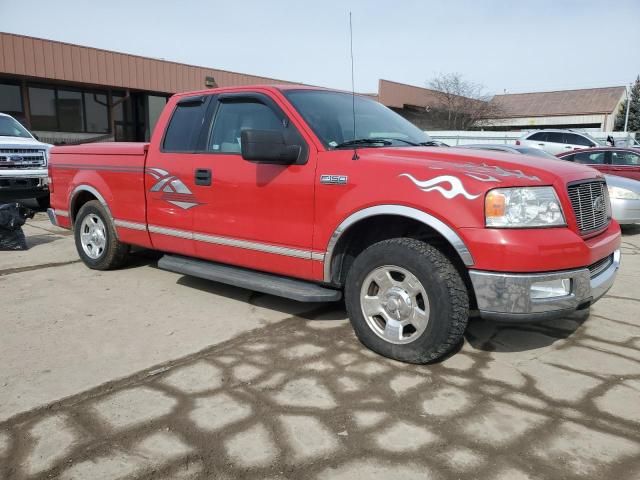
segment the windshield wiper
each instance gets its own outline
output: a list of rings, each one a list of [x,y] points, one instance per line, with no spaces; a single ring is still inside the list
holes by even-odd
[[[440,146],[437,142],[433,141],[425,141],[427,142],[422,142],[418,145],[423,146]]]
[[[364,138],[360,139],[356,139],[343,142],[335,146],[334,148],[339,148],[351,146],[362,145],[376,145],[376,144],[388,146],[388,145],[392,145],[392,142],[388,140],[380,138]]]
[[[392,141],[396,141],[403,142],[409,145],[414,146],[418,146],[423,145],[418,143],[404,139],[398,138],[389,138],[388,140]]]

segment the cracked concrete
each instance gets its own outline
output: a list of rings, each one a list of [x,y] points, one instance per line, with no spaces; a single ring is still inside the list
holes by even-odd
[[[634,283],[640,269],[640,230],[625,235],[621,277],[610,293],[587,314],[542,324],[510,326],[472,320],[460,352],[436,364],[425,366],[406,365],[376,356],[357,343],[340,307],[303,305],[184,279],[155,269],[143,255],[132,268],[104,274],[73,264],[40,268],[32,262],[55,246],[71,242],[70,237],[36,245],[21,259],[0,255],[0,288],[18,299],[3,316],[0,349],[0,478],[13,480],[54,478],[189,479],[478,479],[637,478],[640,471],[640,351],[640,294]],[[116,303],[109,309],[92,309],[107,298]],[[179,315],[175,305],[189,308],[189,316]]]

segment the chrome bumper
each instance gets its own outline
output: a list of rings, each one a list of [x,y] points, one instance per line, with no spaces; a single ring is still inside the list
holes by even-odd
[[[615,250],[610,264],[604,269],[593,273],[587,268],[555,272],[524,274],[511,274],[473,270],[469,271],[481,317],[494,320],[530,322],[558,318],[579,309],[586,308],[604,295],[613,285],[620,263],[620,250]],[[570,278],[570,294],[558,297],[537,299],[531,297],[531,287],[534,283],[550,281]]]
[[[51,208],[48,208],[47,210],[47,214],[50,221],[54,226],[59,226],[57,220],[55,210]]]

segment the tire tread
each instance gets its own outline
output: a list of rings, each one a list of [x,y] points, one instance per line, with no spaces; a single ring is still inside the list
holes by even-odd
[[[410,250],[420,256],[426,257],[431,264],[435,266],[438,275],[444,282],[451,301],[451,312],[444,340],[432,349],[419,353],[410,358],[403,358],[402,361],[419,364],[430,363],[443,357],[457,346],[463,338],[468,323],[469,311],[469,297],[465,284],[456,268],[444,254],[434,246],[414,238],[393,238],[373,244],[363,251],[360,255],[364,255],[371,249],[405,249]],[[348,274],[346,289],[347,296],[354,294],[359,295],[359,292],[352,292],[353,286]],[[349,316],[353,319],[354,312],[349,311]],[[350,302],[346,302],[348,310],[350,310]]]

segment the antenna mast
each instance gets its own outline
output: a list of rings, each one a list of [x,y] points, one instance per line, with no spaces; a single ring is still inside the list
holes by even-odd
[[[350,44],[351,73],[352,99],[352,106],[353,128],[353,140],[356,140],[356,126],[355,103],[355,93],[354,70],[353,43],[352,15],[351,10],[349,13],[349,22]],[[352,160],[358,160],[359,158],[355,144],[354,145],[354,151],[353,155]]]

